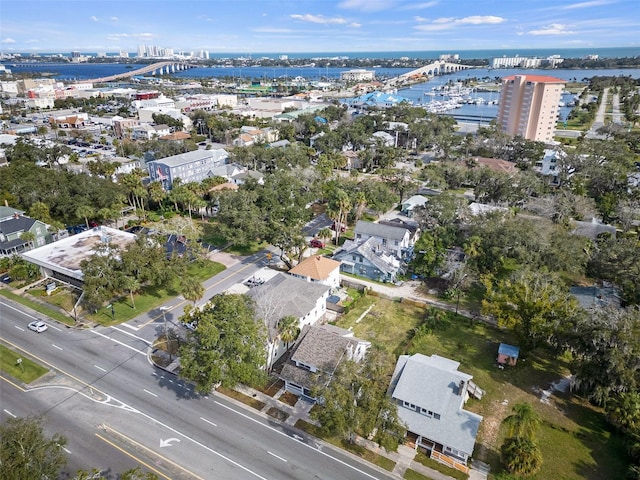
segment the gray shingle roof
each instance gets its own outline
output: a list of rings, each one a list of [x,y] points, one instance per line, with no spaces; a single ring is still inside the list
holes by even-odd
[[[285,316],[292,316],[296,318],[302,318],[314,309],[318,299],[328,293],[330,287],[316,282],[309,282],[283,273],[279,273],[262,285],[252,288],[248,293],[255,301],[257,306],[256,310],[258,315],[262,317],[268,329],[270,339],[277,338],[277,322]]]
[[[36,220],[28,217],[21,216],[17,218],[11,218],[7,220],[0,222],[0,233],[8,235],[18,232],[25,232],[29,230],[36,222]]]
[[[380,243],[378,239],[374,237],[370,237],[362,243],[358,244],[350,240],[345,241],[342,247],[342,251],[338,253],[335,257],[342,260],[349,260],[348,256],[357,253],[363,257],[381,271],[381,272],[392,275],[398,272],[400,266],[398,261],[393,257],[384,253],[380,249]]]
[[[356,223],[355,230],[356,237],[360,232],[360,234],[382,238],[397,240],[402,240],[405,236],[407,232],[405,228],[364,221],[361,220]]]
[[[458,371],[459,362],[434,355],[430,357],[420,354],[410,356],[404,355],[399,358],[391,381],[390,392],[392,397],[401,402],[408,402],[419,407],[424,408],[440,415],[440,418],[430,417],[419,412],[399,405],[398,410],[399,417],[406,423],[409,431],[419,434],[433,441],[456,449],[471,455],[475,444],[475,440],[482,416],[463,410],[465,389],[460,392],[460,382],[468,383],[472,376]]]

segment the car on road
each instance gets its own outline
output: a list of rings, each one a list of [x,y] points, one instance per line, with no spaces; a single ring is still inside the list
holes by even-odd
[[[313,238],[310,242],[310,246],[314,248],[325,248],[325,242],[317,238]]]
[[[42,333],[48,329],[48,327],[43,321],[39,320],[31,322],[31,323],[27,324],[29,329],[38,333]]]

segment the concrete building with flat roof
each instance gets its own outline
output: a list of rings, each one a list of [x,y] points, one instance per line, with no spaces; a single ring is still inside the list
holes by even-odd
[[[502,88],[497,121],[499,128],[504,132],[513,136],[519,135],[529,140],[547,142],[552,141],[555,133],[560,100],[565,81],[551,76],[535,75],[513,75],[502,78]]]
[[[100,226],[34,249],[21,254],[24,259],[40,267],[42,275],[48,278],[52,278],[77,286],[82,286],[83,278],[81,267],[81,262],[92,257],[96,252],[96,248],[102,244],[108,244],[114,249],[122,250],[129,244],[135,241],[137,235],[104,226]]]

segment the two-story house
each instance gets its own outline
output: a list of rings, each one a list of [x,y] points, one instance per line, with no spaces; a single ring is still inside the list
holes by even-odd
[[[385,224],[369,222],[360,220],[356,224],[354,231],[354,242],[359,243],[364,242],[372,237],[383,251],[396,257],[401,260],[408,249],[413,246],[412,235],[406,228]]]
[[[381,247],[377,239],[371,237],[359,243],[351,240],[346,240],[341,249],[334,254],[333,258],[341,263],[340,270],[343,272],[367,278],[372,280],[386,282],[394,282],[398,273],[400,272],[401,264],[399,259],[392,254],[387,253]]]
[[[17,210],[10,217],[4,218],[0,221],[0,256],[9,256],[47,244],[52,240],[51,236],[47,229],[47,225],[41,221],[24,216]],[[33,240],[23,238],[26,231],[33,235]]]
[[[263,284],[250,289],[248,295],[253,298],[256,304],[256,316],[264,321],[267,331],[267,370],[271,369],[273,365],[287,350],[288,346],[282,341],[278,327],[280,321],[285,317],[291,316],[298,319],[298,327],[301,331],[305,327],[320,322],[326,312],[326,302],[329,295],[329,287],[323,284],[315,282],[309,282],[284,273],[279,273]]]
[[[429,356],[415,354],[413,355],[401,355],[398,360],[390,383],[389,394],[398,407],[398,416],[407,426],[408,435],[417,448],[424,450],[434,459],[468,473],[467,462],[473,451],[478,430],[482,417],[463,408],[471,392],[480,391],[472,381],[471,375],[458,371],[459,362],[435,355]]]
[[[302,332],[292,353],[290,358],[284,365],[279,377],[285,382],[285,390],[295,394],[303,396],[315,401],[314,390],[327,385],[331,380],[333,373],[341,362],[348,360],[359,362],[363,360],[367,351],[370,346],[370,342],[356,338],[351,331],[327,324],[323,325],[306,327]]]
[[[339,288],[340,284],[340,262],[320,255],[311,255],[290,270],[289,274],[295,277],[311,282],[318,282],[332,288]]]

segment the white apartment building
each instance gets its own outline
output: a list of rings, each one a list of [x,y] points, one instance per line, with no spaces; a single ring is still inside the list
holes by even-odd
[[[564,80],[549,76],[537,75],[514,75],[502,78],[502,88],[497,121],[499,128],[506,133],[514,136],[519,135],[529,140],[548,142],[552,141],[555,131],[561,95],[565,82]]]

